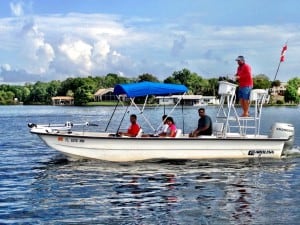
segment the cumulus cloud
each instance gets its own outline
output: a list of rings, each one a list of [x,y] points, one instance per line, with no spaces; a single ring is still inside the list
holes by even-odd
[[[83,75],[90,74],[91,64],[91,54],[92,46],[89,44],[81,40],[75,40],[71,38],[68,38],[62,42],[58,47],[58,49],[60,56],[63,60],[61,60],[62,62],[67,61],[65,62],[70,63],[71,66],[75,66],[76,69],[78,69],[78,75]],[[68,65],[69,64],[64,64],[64,66]],[[72,72],[72,70],[70,71],[68,72]]]
[[[42,74],[47,72],[49,68],[50,62],[54,59],[55,55],[54,49],[53,49],[52,45],[45,40],[44,33],[40,31],[38,25],[31,21],[26,23],[25,23],[23,27],[21,32],[23,41],[20,44],[20,55],[24,61],[30,62],[24,68],[30,73]]]
[[[107,69],[108,69],[106,65],[107,65],[107,61],[109,57],[109,54],[111,54],[111,47],[108,42],[107,40],[100,40],[93,44],[92,58],[94,67],[94,71],[98,71],[99,72],[104,71]]]
[[[215,76],[234,72],[236,68],[234,58],[238,55],[243,54],[251,64],[255,73],[272,73],[274,69],[266,67],[272,63],[277,65],[281,46],[287,38],[295,46],[289,47],[286,58],[293,55],[295,66],[300,43],[296,41],[300,34],[299,27],[294,25],[286,26],[259,25],[253,26],[228,26],[206,25],[197,20],[187,23],[183,14],[175,23],[157,21],[147,18],[122,17],[117,15],[71,13],[67,14],[26,15],[26,5],[22,2],[9,4],[13,17],[0,19],[0,31],[1,51],[0,58],[1,72],[0,77],[11,80],[15,79],[27,81],[59,79],[63,79],[73,76],[104,75],[108,73],[117,73],[127,76],[137,76],[143,73],[151,73],[160,79],[164,79],[175,71],[186,67],[200,75],[208,75]]]
[[[97,57],[106,58],[107,56],[110,52],[110,46],[107,40],[100,40],[94,44],[93,55],[95,57]]]

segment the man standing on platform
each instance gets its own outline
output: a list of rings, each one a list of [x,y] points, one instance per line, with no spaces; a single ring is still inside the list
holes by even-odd
[[[250,96],[251,91],[253,87],[253,80],[251,72],[251,68],[247,63],[246,65],[245,60],[243,56],[237,56],[236,60],[238,64],[237,72],[235,76],[239,84],[238,95],[239,101],[242,108],[243,112],[241,116],[243,117],[247,117],[249,116]]]

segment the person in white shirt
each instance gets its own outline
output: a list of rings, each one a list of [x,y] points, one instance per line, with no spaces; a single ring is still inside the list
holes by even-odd
[[[158,129],[155,133],[154,135],[157,136],[166,136],[167,134],[168,129],[169,125],[167,123],[166,118],[167,120],[167,115],[163,115],[162,118],[162,125],[160,125]]]
[[[143,134],[142,137],[165,137],[167,136],[168,128],[169,130],[169,125],[167,123],[167,115],[163,115],[162,118],[162,122],[158,128],[155,132],[154,134]]]

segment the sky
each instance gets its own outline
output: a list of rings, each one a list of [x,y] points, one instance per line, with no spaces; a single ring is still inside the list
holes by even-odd
[[[149,1],[133,0],[29,0],[1,0],[0,7],[0,83],[18,83],[42,81],[61,80],[71,77],[104,76],[109,73],[115,73],[121,76],[130,77],[137,77],[145,73],[152,74],[162,81],[176,72],[186,68],[206,79],[222,76],[234,77],[237,66],[235,60],[237,56],[243,55],[248,63],[252,68],[253,75],[266,74],[271,81],[275,78],[282,81],[287,81],[300,75],[300,15],[299,10],[300,4],[298,0],[273,1],[269,0],[185,0],[153,0]],[[288,47],[285,57],[285,61],[281,63],[277,76],[276,71],[279,65],[281,51],[286,42]]]

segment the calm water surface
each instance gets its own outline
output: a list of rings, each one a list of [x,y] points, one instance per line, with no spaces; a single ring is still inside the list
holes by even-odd
[[[300,111],[299,107],[269,107],[264,109],[262,131],[268,132],[272,123],[279,121],[293,123],[296,129],[295,147],[287,158],[276,160],[271,159],[241,160],[150,161],[130,163],[112,163],[92,160],[69,162],[60,153],[48,147],[36,136],[28,133],[27,122],[42,123],[91,122],[103,125],[90,129],[101,130],[105,129],[113,108],[109,107],[63,107],[41,106],[0,106],[0,151],[0,224],[173,224],[300,224],[300,124],[299,119]],[[183,121],[180,115],[181,109],[175,112],[174,117],[179,127],[185,127],[186,132],[193,128],[198,118],[197,108],[188,108],[184,113],[189,116]],[[146,116],[159,119],[163,113],[162,109],[152,108],[145,111]],[[217,108],[207,107],[207,113],[213,116]],[[112,123],[108,130],[115,130],[119,123]],[[128,126],[128,117],[126,117],[122,129]],[[122,117],[122,111],[117,111],[117,117]],[[145,127],[139,114],[139,122]]]

